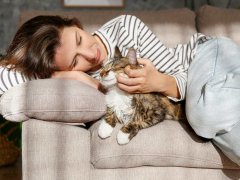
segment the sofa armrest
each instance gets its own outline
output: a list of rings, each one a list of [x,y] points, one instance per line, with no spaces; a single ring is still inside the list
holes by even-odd
[[[78,179],[85,180],[89,179],[90,169],[90,135],[89,131],[81,127],[71,126],[60,123],[43,121],[31,119],[22,123],[22,164],[23,180],[36,180],[73,179],[71,180]]]
[[[104,94],[93,88],[85,84],[78,81],[73,80],[51,79],[43,79],[39,80],[35,80],[15,86],[3,94],[0,100],[0,105],[1,113],[5,119],[12,121],[25,121],[32,118],[37,119],[48,121],[54,121],[70,123],[84,123],[96,120],[105,114],[106,109],[105,98]]]

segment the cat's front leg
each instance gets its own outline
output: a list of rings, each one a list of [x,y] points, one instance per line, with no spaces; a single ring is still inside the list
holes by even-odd
[[[130,134],[131,133],[126,133],[120,130],[117,135],[117,140],[118,144],[123,145],[129,143],[130,139],[129,140]]]
[[[106,114],[104,119],[103,117],[99,127],[98,132],[99,137],[103,139],[104,139],[111,136],[111,135],[113,131],[113,129],[116,125],[116,121],[117,123],[116,117],[115,117],[113,112],[109,107]]]
[[[142,112],[138,110],[136,110],[133,117],[131,121],[130,121],[121,128],[117,135],[117,140],[120,145],[123,145],[129,143],[130,140],[135,136],[136,136],[139,131],[140,130],[151,126],[155,123],[157,123],[158,122],[153,119],[152,120],[152,116],[147,118],[147,116],[142,115]]]
[[[107,123],[105,119],[102,119],[102,120],[99,127],[98,132],[99,137],[103,139],[107,138],[108,136],[109,138],[113,130],[113,127],[109,124]]]
[[[135,122],[129,122],[129,123],[123,126],[120,130],[117,135],[117,140],[118,144],[123,145],[129,143],[132,138],[138,133],[139,129],[139,128]]]

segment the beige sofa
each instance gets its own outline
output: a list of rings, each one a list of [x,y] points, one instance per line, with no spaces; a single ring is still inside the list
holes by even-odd
[[[115,129],[112,136],[104,141],[97,136],[98,121],[89,128],[76,123],[91,122],[100,118],[104,113],[106,108],[103,94],[81,83],[73,81],[63,81],[46,79],[34,81],[17,86],[11,89],[0,98],[1,114],[7,119],[13,121],[22,121],[22,150],[23,180],[141,180],[171,180],[180,179],[184,180],[207,179],[215,180],[240,179],[240,167],[223,155],[220,150],[209,141],[197,136],[185,120],[178,122],[167,120],[153,127],[141,131],[128,145],[121,146],[116,143],[116,133],[120,126]],[[186,43],[192,34],[198,31],[205,34],[231,37],[240,44],[240,11],[221,9],[208,6],[204,6],[196,13],[187,9],[182,9],[139,12],[128,12],[126,13],[136,15],[150,27],[168,47],[173,47],[178,43]],[[108,20],[117,15],[125,13],[123,11],[104,11],[54,12],[31,11],[22,13],[21,22],[38,14],[56,14],[76,16],[81,19],[87,30],[92,31]]]

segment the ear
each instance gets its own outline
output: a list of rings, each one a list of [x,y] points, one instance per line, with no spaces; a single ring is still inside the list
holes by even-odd
[[[128,49],[127,58],[129,59],[129,63],[132,65],[136,65],[137,63],[137,57],[135,49],[131,48]]]
[[[115,48],[114,58],[120,58],[118,59],[122,58],[121,52],[120,51],[118,47]]]

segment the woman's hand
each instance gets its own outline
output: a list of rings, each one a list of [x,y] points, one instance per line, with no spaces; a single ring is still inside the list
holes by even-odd
[[[79,71],[56,71],[52,76],[52,78],[56,78],[69,79],[77,80],[89,85],[90,86],[95,87],[93,88],[99,89],[100,85],[99,81],[98,81],[87,74],[83,72]]]
[[[117,77],[118,84],[119,88],[130,93],[144,93],[155,92],[159,92],[167,96],[175,97],[177,98],[180,96],[178,90],[178,89],[175,78],[171,76],[161,73],[157,70],[150,60],[146,59],[138,59],[138,63],[144,66],[140,69],[130,69],[129,65],[125,68],[125,72],[128,76],[129,78],[119,75]]]

